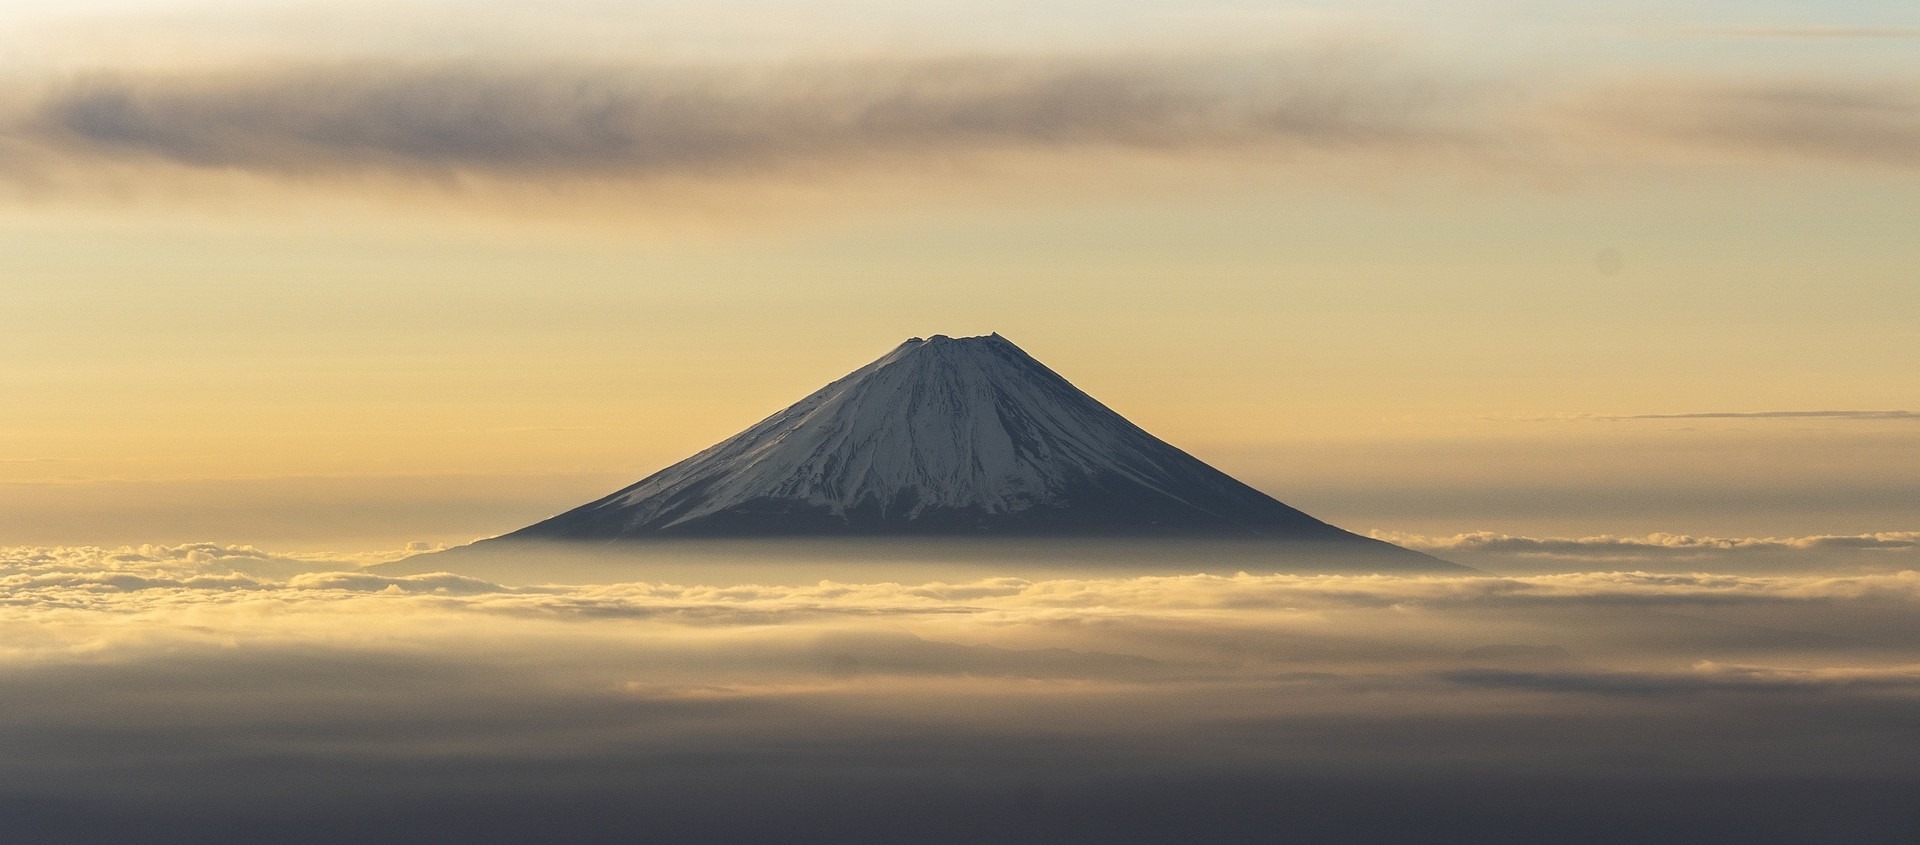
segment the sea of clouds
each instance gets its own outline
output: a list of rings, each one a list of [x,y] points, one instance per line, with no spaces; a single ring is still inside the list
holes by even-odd
[[[1499,575],[1163,574],[1073,578],[990,577],[947,583],[868,579],[862,583],[505,585],[456,574],[384,575],[360,565],[393,556],[280,555],[240,545],[0,549],[0,813],[24,841],[613,841],[697,839],[716,841],[1250,841],[1301,830],[1309,841],[1596,841],[1729,833],[1754,841],[1904,841],[1920,827],[1909,793],[1920,780],[1920,573],[1913,568],[1808,567],[1750,574],[1651,568]],[[1557,546],[1465,534],[1451,544]],[[1721,549],[1707,541],[1665,540],[1651,546]],[[1815,565],[1825,540],[1795,543]]]

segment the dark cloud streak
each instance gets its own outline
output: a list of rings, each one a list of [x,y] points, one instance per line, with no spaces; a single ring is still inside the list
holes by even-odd
[[[267,64],[192,71],[105,72],[1,93],[11,106],[0,118],[0,172],[14,189],[36,196],[80,195],[91,185],[123,197],[157,185],[210,191],[207,174],[273,179],[301,187],[630,185],[652,180],[693,185],[769,178],[812,183],[863,172],[957,175],[975,181],[1021,158],[1074,162],[1115,174],[1119,158],[1324,173],[1318,165],[1341,161],[1364,164],[1369,174],[1458,165],[1513,171],[1555,171],[1625,155],[1645,160],[1702,152],[1903,168],[1920,162],[1920,90],[1903,80],[1792,79],[1772,82],[1647,77],[1606,88],[1564,79],[1522,79],[1433,67],[1391,50],[1334,45],[1265,55],[972,56],[752,65],[408,63]]]
[[[1920,420],[1920,413],[1906,410],[1779,410],[1775,411],[1721,411],[1627,414],[1566,413],[1549,416],[1516,417],[1509,420],[1519,422],[1614,422],[1644,420],[1688,420],[1711,419],[1758,420],[1779,419],[1824,419],[1869,421],[1888,420]]]
[[[1108,148],[1154,153],[1273,147],[1342,149],[1455,147],[1474,142],[1453,117],[1476,107],[1474,95],[1368,57],[1322,56],[1285,60],[1203,63],[1150,60],[955,59],[749,69],[368,64],[156,76],[104,76],[70,82],[45,94],[10,132],[18,139],[76,154],[147,157],[196,168],[224,168],[286,176],[311,176],[376,171],[439,179],[462,174],[515,178],[705,175],[801,166],[858,165],[895,159],[986,152]]]

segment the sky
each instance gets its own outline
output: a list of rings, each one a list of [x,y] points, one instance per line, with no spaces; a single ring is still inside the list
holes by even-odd
[[[1298,507],[1353,530],[1425,535],[1793,537],[1911,530],[1920,491],[1920,406],[1909,364],[1920,307],[1920,82],[1920,15],[1902,3],[1194,2],[943,3],[615,2],[28,2],[0,8],[0,286],[0,544],[256,543],[307,551],[456,543],[509,530],[606,493],[735,432],[915,335],[1001,333],[1143,427]]]

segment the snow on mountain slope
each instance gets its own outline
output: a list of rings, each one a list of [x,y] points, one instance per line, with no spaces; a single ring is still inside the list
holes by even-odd
[[[1368,541],[1320,522],[1226,475],[1134,426],[995,333],[986,337],[914,339],[743,432],[603,499],[505,536],[514,539],[618,540],[662,536],[743,536],[859,534],[1189,535]]]

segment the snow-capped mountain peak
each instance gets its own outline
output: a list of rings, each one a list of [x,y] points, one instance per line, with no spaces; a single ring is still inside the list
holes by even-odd
[[[1147,433],[1084,393],[999,334],[976,337],[913,337],[877,359],[742,432],[609,496],[506,536],[523,539],[617,540],[664,536],[736,536],[848,534],[1198,535],[1360,540],[1258,492]]]

